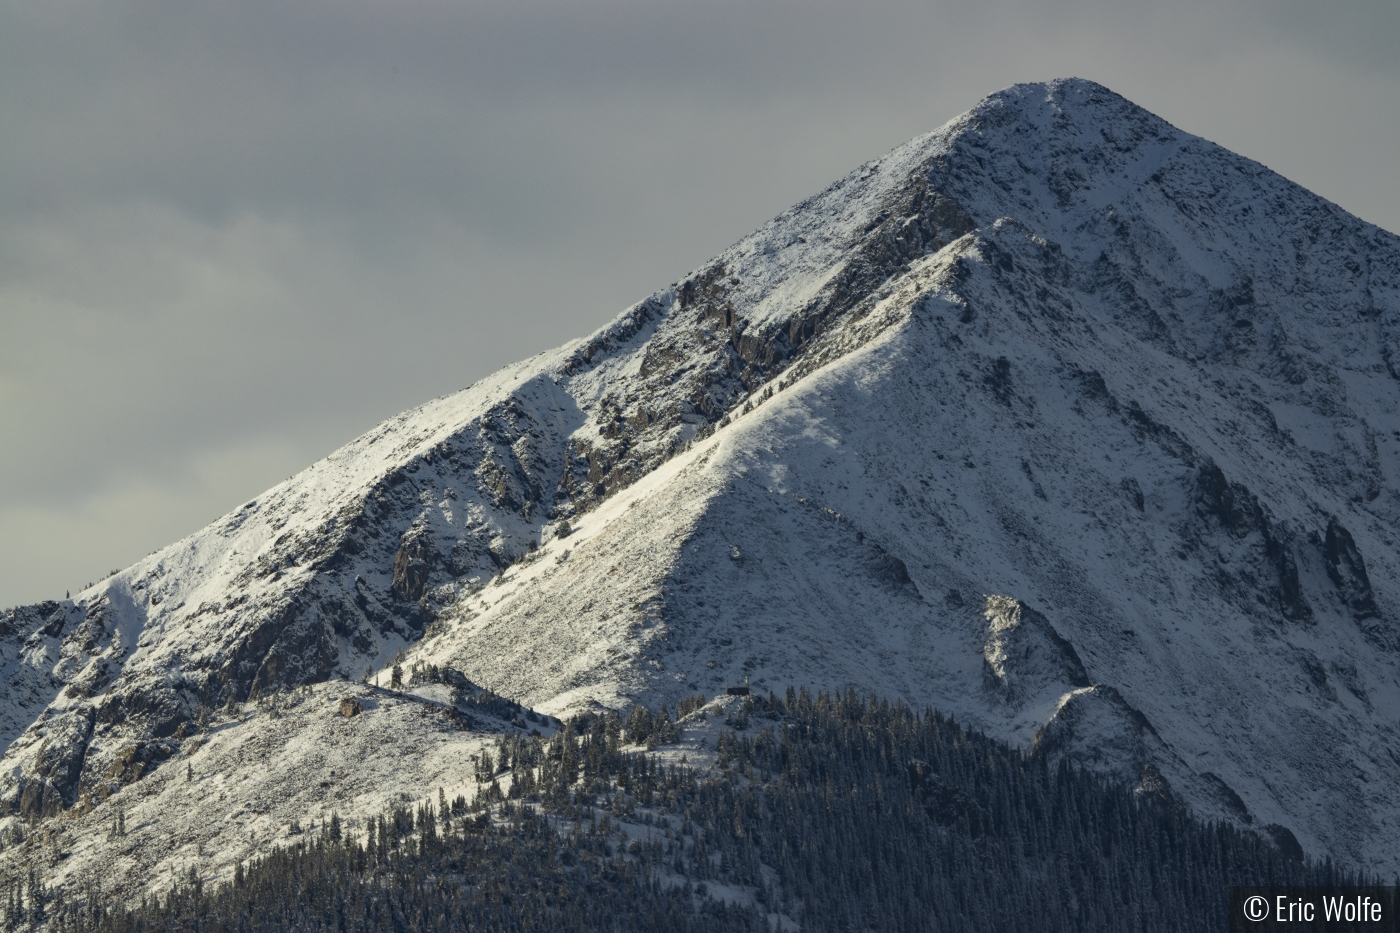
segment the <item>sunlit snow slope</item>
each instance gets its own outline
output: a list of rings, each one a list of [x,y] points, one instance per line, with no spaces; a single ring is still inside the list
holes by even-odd
[[[720,691],[727,685],[855,687],[942,708],[995,734],[1271,835],[1280,845],[1387,871],[1400,870],[1400,549],[1400,241],[1248,160],[1178,130],[1098,85],[1072,80],[1013,87],[796,206],[682,281],[642,301],[600,332],[392,420],[228,516],[70,600],[16,610],[3,616],[3,802],[10,821],[81,816],[94,825],[198,738],[198,710],[380,669],[401,648],[552,714]],[[356,754],[394,759],[400,733],[424,755],[422,734],[394,728]],[[223,818],[209,796],[188,803]],[[120,755],[149,759],[134,776]]]

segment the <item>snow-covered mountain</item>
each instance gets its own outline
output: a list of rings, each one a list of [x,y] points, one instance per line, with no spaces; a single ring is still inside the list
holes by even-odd
[[[154,869],[272,840],[295,814],[381,805],[389,792],[421,793],[462,781],[480,734],[413,711],[439,701],[351,685],[395,656],[445,667],[548,714],[666,701],[747,681],[755,690],[850,686],[940,708],[999,736],[1270,834],[1283,846],[1389,872],[1400,870],[1400,522],[1400,241],[1249,160],[1179,130],[1100,86],[1071,80],[1012,87],[795,206],[688,277],[638,303],[601,331],[393,419],[192,536],[67,600],[12,610],[0,618],[5,820],[67,827],[72,855],[54,854],[55,877]],[[144,807],[145,848],[99,835],[118,809]],[[363,715],[341,718],[335,705],[347,692],[365,695]],[[238,716],[207,712],[262,697]]]

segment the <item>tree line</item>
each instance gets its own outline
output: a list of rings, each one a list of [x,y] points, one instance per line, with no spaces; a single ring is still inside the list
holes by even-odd
[[[1167,797],[1110,785],[1065,763],[1055,766],[964,727],[949,717],[877,699],[789,690],[785,696],[750,697],[732,707],[718,738],[716,767],[703,773],[642,750],[676,741],[681,727],[665,708],[575,717],[550,736],[505,734],[475,764],[479,794],[392,808],[352,835],[334,815],[307,839],[239,865],[232,880],[206,886],[197,874],[138,904],[110,905],[97,893],[50,900],[31,878],[0,898],[8,929],[39,922],[66,933],[288,933],[384,931],[773,931],[781,924],[809,931],[1106,931],[1197,931],[1224,928],[1229,884],[1378,884],[1331,862],[1292,858],[1255,833],[1196,819]],[[690,698],[677,712],[694,712],[704,698]]]

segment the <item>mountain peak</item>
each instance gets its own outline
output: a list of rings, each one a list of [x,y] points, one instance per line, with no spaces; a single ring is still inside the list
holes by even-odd
[[[1395,239],[1246,159],[1177,129],[1096,83],[1070,78],[1003,89],[936,131],[860,167],[594,333],[391,420],[208,527],[67,601],[13,610],[3,620],[5,768],[0,797],[12,819],[105,813],[178,752],[208,768],[233,767],[235,738],[205,747],[196,736],[207,710],[295,691],[333,691],[398,658],[446,669],[552,714],[723,691],[727,685],[857,687],[940,708],[999,737],[1175,798],[1214,819],[1287,828],[1307,851],[1390,871],[1397,865],[1384,828],[1400,819],[1400,557],[1391,531],[1400,519],[1396,342],[1400,334],[1400,246]],[[408,731],[356,754],[394,756],[397,741],[466,751],[475,740]],[[261,712],[239,723],[244,737],[273,728]],[[332,767],[301,751],[286,767]],[[382,802],[367,789],[342,812]],[[427,764],[404,780],[440,780]],[[372,709],[353,728],[379,728]]]

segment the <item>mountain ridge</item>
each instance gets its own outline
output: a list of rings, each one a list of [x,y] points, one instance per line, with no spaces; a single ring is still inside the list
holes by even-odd
[[[1370,868],[1396,867],[1384,840],[1400,819],[1400,704],[1396,521],[1400,514],[1400,414],[1396,397],[1400,264],[1398,240],[1248,160],[1183,132],[1090,81],[1012,87],[798,204],[676,284],[655,293],[591,335],[396,417],[202,530],[70,600],[10,611],[3,619],[5,769],[0,795],[12,822],[94,811],[129,792],[118,760],[133,744],[194,743],[201,711],[313,684],[351,683],[405,649],[553,714],[666,700],[751,679],[755,687],[856,685],[951,711],[999,736],[1073,760],[1145,790],[1163,789],[1204,815],[1295,836],[1302,848]]]

